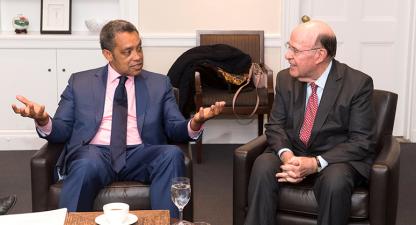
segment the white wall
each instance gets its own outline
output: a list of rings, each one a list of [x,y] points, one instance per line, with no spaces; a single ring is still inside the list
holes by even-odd
[[[173,62],[184,52],[190,48],[195,46],[196,30],[251,30],[265,30],[265,61],[275,72],[280,68],[280,55],[279,51],[280,41],[280,0],[265,0],[260,2],[255,0],[201,0],[197,1],[193,0],[183,0],[171,1],[157,0],[151,1],[139,1],[139,15],[138,28],[144,39],[145,67],[147,69],[166,74]],[[162,40],[164,46],[159,42],[154,40]],[[146,40],[153,40],[153,43],[146,42]]]
[[[156,0],[154,1],[140,1],[139,6],[139,23],[138,27],[143,37],[145,64],[146,69],[164,74],[166,74],[173,63],[183,52],[195,46],[196,30],[251,30],[265,30],[265,63],[276,73],[280,68],[280,0],[267,0],[263,1],[247,0],[220,0],[200,1],[188,0],[168,1]],[[257,121],[244,125],[232,119],[216,119],[218,120],[208,121],[203,139],[203,143],[245,143],[257,136]]]
[[[139,3],[139,29],[145,33],[192,33],[198,29],[258,29],[265,30],[266,33],[279,33],[280,29],[280,0],[264,0],[260,1],[256,0],[185,0],[165,1],[167,0],[146,0]]]

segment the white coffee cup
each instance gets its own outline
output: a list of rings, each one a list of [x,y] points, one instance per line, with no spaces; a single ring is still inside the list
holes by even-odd
[[[115,203],[110,203],[103,206],[103,210],[105,218],[107,221],[109,225],[119,225],[123,224],[127,220],[129,211],[129,205],[125,203],[117,202],[113,202]]]

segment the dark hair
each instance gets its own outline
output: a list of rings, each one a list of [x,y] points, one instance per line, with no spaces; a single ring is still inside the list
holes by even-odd
[[[134,25],[127,21],[123,20],[113,20],[109,22],[102,28],[102,29],[100,33],[100,40],[101,50],[106,49],[110,51],[112,51],[113,50],[115,46],[114,39],[117,33],[126,32],[130,32],[128,33],[134,32],[138,33],[138,31]]]
[[[321,34],[319,34],[316,42],[321,44],[323,47],[323,48],[327,50],[328,55],[331,59],[335,57],[336,54],[337,44],[336,36],[335,35]]]

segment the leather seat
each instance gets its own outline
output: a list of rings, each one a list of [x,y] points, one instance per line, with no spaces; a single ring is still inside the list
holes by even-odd
[[[358,187],[353,191],[352,198],[351,212],[349,224],[359,225],[388,225],[395,224],[397,210],[398,190],[399,166],[400,146],[396,138],[392,136],[398,94],[380,90],[374,90],[373,103],[376,114],[376,157],[371,169],[369,184],[368,186]],[[277,216],[277,223],[281,225],[301,225],[316,224],[318,208],[312,189],[312,183],[303,182],[297,185],[289,184],[283,184],[279,194],[279,200]],[[248,207],[247,198],[247,192],[248,184],[252,167],[255,160],[265,149],[267,145],[266,136],[263,135],[236,149],[234,153],[234,184],[233,217],[234,225],[243,225],[245,219]]]

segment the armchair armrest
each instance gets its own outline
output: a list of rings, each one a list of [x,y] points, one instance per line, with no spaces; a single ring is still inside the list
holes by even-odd
[[[273,104],[274,98],[274,93],[273,76],[273,72],[266,64],[262,64],[262,66],[266,72],[267,74],[267,96],[270,107],[269,111],[270,109],[271,111],[271,105]]]
[[[263,153],[267,146],[266,136],[262,135],[254,139],[248,143],[237,148],[234,152],[233,191],[233,198],[234,196],[233,205],[234,209],[233,212],[234,224],[243,224],[244,222],[247,203],[247,192],[248,184],[252,167],[256,158],[262,153]]]
[[[32,196],[32,210],[36,212],[37,211],[42,211],[47,210],[49,188],[54,182],[54,178],[53,174],[55,165],[63,149],[64,144],[57,144],[47,143],[41,147],[41,149],[34,154],[31,159],[31,174]]]
[[[267,92],[270,93],[274,93],[273,82],[273,70],[269,69],[271,68],[265,64],[261,64],[261,65],[266,73],[267,73],[267,88],[268,88]]]
[[[390,135],[383,137],[384,141],[383,146],[375,160],[371,170],[369,185],[370,197],[370,220],[371,224],[379,225],[394,224],[396,219],[396,213],[398,197],[398,185],[400,161],[400,145],[396,139]]]
[[[201,106],[202,106],[202,86],[200,72],[196,71],[195,72],[195,101],[196,107]]]

